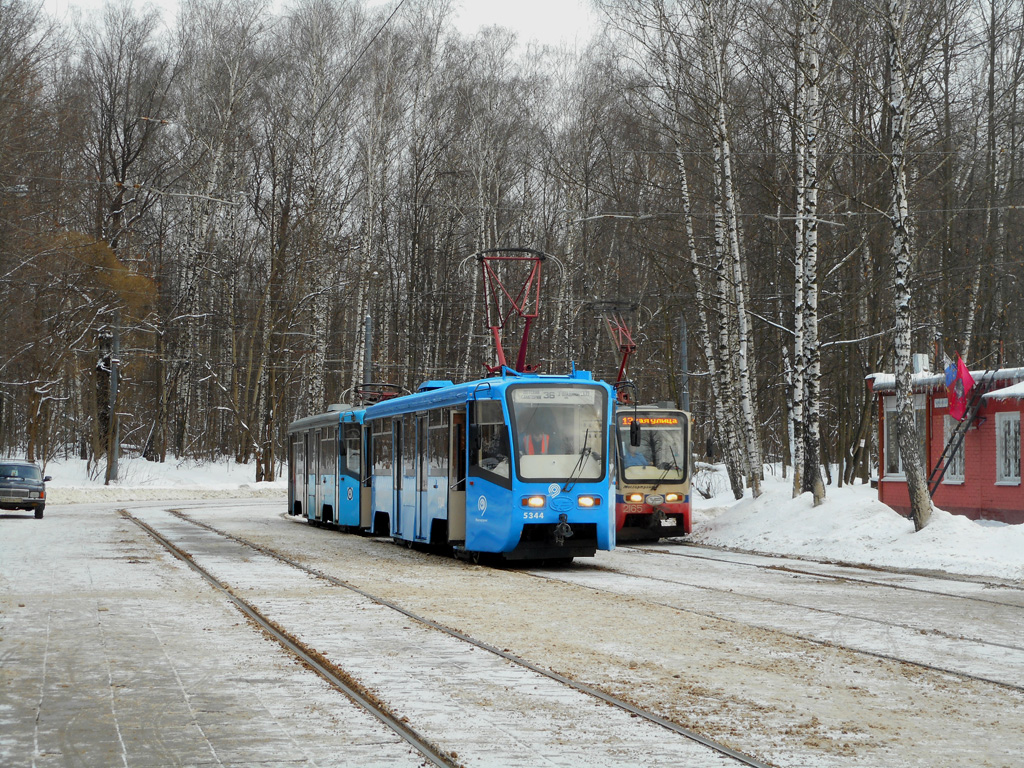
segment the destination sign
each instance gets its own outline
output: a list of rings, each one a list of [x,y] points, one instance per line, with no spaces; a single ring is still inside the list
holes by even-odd
[[[512,391],[512,399],[517,404],[544,405],[570,405],[575,406],[592,405],[596,404],[597,391],[593,388],[561,387],[544,387],[542,388],[517,388]]]
[[[619,422],[621,426],[628,426],[634,422],[642,426],[671,426],[680,424],[680,420],[678,417],[664,416],[650,417],[642,416],[634,418],[633,416],[621,416]]]

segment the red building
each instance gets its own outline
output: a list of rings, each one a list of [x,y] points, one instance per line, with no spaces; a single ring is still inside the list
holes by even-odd
[[[920,447],[927,471],[932,477],[929,483],[934,504],[939,508],[974,519],[984,519],[1024,524],[1024,488],[1021,484],[1021,417],[1024,412],[1024,367],[993,371],[971,371],[976,386],[968,395],[969,408],[963,420],[969,424],[956,451],[951,451],[944,461],[945,471],[940,481],[936,467],[960,423],[949,415],[949,395],[944,374],[920,373],[913,376],[913,388]],[[867,380],[878,402],[879,500],[903,514],[910,515],[909,496],[896,436],[895,376],[888,374],[872,374]]]

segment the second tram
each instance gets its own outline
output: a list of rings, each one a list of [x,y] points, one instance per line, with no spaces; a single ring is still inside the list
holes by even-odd
[[[618,471],[616,493],[616,526],[618,540],[656,540],[665,536],[682,536],[691,532],[690,465],[690,414],[670,406],[644,406],[618,405],[615,416]]]

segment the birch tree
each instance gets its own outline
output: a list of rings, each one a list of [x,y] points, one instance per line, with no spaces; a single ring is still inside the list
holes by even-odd
[[[739,206],[733,176],[733,159],[727,115],[727,71],[731,30],[737,7],[726,0],[701,0],[699,9],[701,13],[704,75],[710,94],[712,130],[716,180],[716,197],[719,201],[716,212],[716,249],[721,250],[719,302],[723,308],[733,308],[725,317],[726,325],[735,322],[737,337],[734,356],[726,350],[731,346],[720,328],[720,363],[735,359],[735,375],[731,365],[727,368],[726,385],[737,394],[750,485],[753,497],[759,496],[763,470],[753,394],[749,330],[746,302],[746,288],[738,210]]]
[[[795,125],[796,141],[796,215],[795,292],[794,391],[793,414],[795,443],[794,468],[794,494],[812,491],[815,507],[823,502],[826,493],[820,470],[820,401],[821,357],[818,333],[818,161],[822,107],[820,95],[820,51],[824,41],[832,0],[801,0],[798,6]]]
[[[888,99],[891,114],[890,153],[891,203],[890,219],[892,227],[891,255],[894,269],[896,399],[897,403],[897,429],[900,454],[909,491],[911,508],[916,530],[921,530],[927,525],[932,509],[925,468],[919,448],[920,441],[916,424],[911,366],[913,337],[911,280],[913,252],[913,232],[908,200],[907,177],[907,158],[911,88],[905,39],[907,16],[910,9],[910,0],[887,0],[885,23],[888,37],[890,77]]]

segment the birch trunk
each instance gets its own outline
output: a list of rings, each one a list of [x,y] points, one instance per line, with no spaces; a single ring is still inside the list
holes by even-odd
[[[706,308],[707,304],[700,261],[694,234],[692,205],[681,136],[681,128],[677,123],[675,141],[676,159],[683,216],[693,283],[694,298],[698,311],[698,336],[702,343],[710,380],[714,382],[718,381],[718,369],[714,347],[712,343],[709,323]],[[715,414],[714,430],[719,444],[731,445],[725,438],[723,426],[727,423],[727,419],[721,396],[715,396],[713,405]],[[730,470],[730,481],[733,476]]]
[[[919,531],[927,525],[932,509],[915,417],[911,362],[912,354],[912,329],[910,275],[912,266],[911,224],[907,194],[906,166],[907,128],[909,108],[908,78],[903,57],[902,36],[907,10],[907,0],[889,0],[888,7],[890,85],[889,102],[891,113],[891,148],[890,169],[892,185],[892,204],[891,219],[893,234],[891,250],[895,271],[894,295],[896,324],[895,337],[895,358],[898,441],[908,488],[915,529]]]
[[[725,438],[723,454],[735,499],[742,499],[744,492],[742,478],[747,463],[736,425],[736,413],[735,394],[737,390],[730,327],[733,322],[733,308],[735,304],[730,288],[728,247],[726,243],[725,226],[721,209],[720,188],[716,185],[715,240],[716,264],[715,262],[718,326],[718,394],[724,419],[722,428]]]
[[[821,505],[825,497],[825,488],[821,474],[820,449],[820,346],[818,332],[818,150],[821,115],[819,50],[824,38],[824,24],[830,10],[831,0],[806,6],[808,15],[804,29],[805,35],[801,45],[803,52],[804,113],[801,128],[804,149],[803,190],[803,209],[799,211],[798,219],[802,219],[804,241],[803,245],[804,319],[803,327],[804,381],[806,404],[804,469],[803,475],[804,489],[812,492],[815,506]]]
[[[806,15],[802,10],[798,13],[796,46],[794,132],[796,199],[794,269],[794,329],[792,411],[791,426],[793,445],[792,455],[793,465],[793,498],[804,493],[803,473],[805,448],[804,404],[806,368],[804,340],[805,299],[804,258],[806,243],[804,226],[806,155],[806,135],[801,125],[806,113],[806,83],[804,62],[806,43]]]
[[[721,24],[710,2],[705,2],[704,6],[707,31],[706,63],[710,77],[715,108],[714,127],[717,183],[715,188],[721,196],[721,214],[725,240],[722,245],[729,262],[727,268],[732,282],[731,295],[735,303],[734,318],[738,344],[735,349],[736,375],[733,384],[737,393],[740,418],[740,429],[745,446],[744,457],[753,497],[759,497],[763,470],[752,390],[753,374],[748,352],[749,338],[749,325],[746,313],[745,291],[738,219],[738,203],[733,181],[731,148],[726,113],[726,96],[724,62],[727,44],[724,35],[719,32]]]

